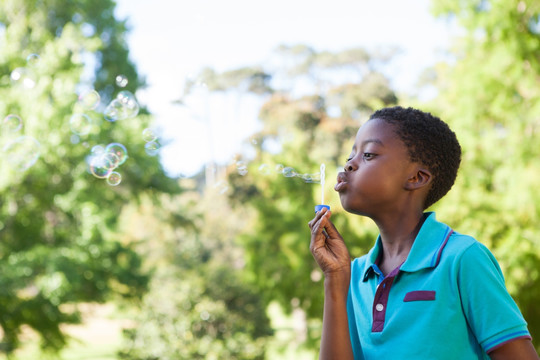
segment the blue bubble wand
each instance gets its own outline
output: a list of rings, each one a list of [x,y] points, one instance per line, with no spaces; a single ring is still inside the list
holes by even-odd
[[[315,212],[320,212],[323,208],[327,208],[327,210],[331,210],[329,205],[324,205],[324,195],[325,175],[325,165],[323,162],[320,167],[320,173],[321,193],[321,204],[315,206]]]

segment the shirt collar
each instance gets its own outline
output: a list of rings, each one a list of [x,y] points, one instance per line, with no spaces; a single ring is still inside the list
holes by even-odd
[[[412,272],[427,268],[432,268],[438,265],[442,251],[452,231],[449,226],[437,221],[434,212],[428,212],[425,220],[413,243],[411,250],[406,260],[400,267],[400,271]],[[368,253],[364,268],[364,272],[363,281],[367,281],[368,277],[374,272],[373,266],[376,262],[379,255],[382,250],[382,242],[379,234],[374,247]]]

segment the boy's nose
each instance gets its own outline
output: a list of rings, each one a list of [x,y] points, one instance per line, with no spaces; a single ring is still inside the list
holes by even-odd
[[[350,162],[348,162],[344,167],[345,172],[348,172],[353,171],[357,168]]]

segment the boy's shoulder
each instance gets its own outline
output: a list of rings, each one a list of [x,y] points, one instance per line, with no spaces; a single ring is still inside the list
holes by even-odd
[[[472,236],[464,234],[454,231],[450,237],[445,247],[444,251],[446,256],[456,256],[460,257],[466,254],[468,258],[469,257],[475,257],[479,255],[486,256],[490,258],[493,258],[491,251],[481,242]]]
[[[424,247],[420,256],[430,258],[431,267],[438,265],[439,261],[448,263],[452,263],[464,261],[473,261],[476,259],[492,262],[496,262],[495,258],[489,249],[483,244],[471,235],[464,234],[454,230],[450,231],[450,227],[442,222],[434,221],[434,215],[431,220],[440,231],[430,232],[428,236],[422,236],[421,242],[431,244]],[[379,237],[376,243],[368,253],[354,259],[351,264],[352,270],[364,272],[376,259],[381,246]],[[418,258],[420,245],[416,247],[413,245],[414,256],[409,253],[409,257],[413,256],[416,261]],[[437,262],[433,259],[438,256]],[[447,239],[445,235],[449,235]]]
[[[453,230],[452,234],[451,234],[447,243],[444,250],[448,252],[455,252],[460,253],[466,251],[471,247],[479,246],[483,246],[477,239],[470,235],[460,233],[460,232]]]

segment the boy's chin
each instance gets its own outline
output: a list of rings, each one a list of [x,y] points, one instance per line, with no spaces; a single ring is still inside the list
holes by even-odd
[[[351,204],[347,201],[346,197],[342,196],[340,196],[340,201],[342,206],[344,210],[350,213],[356,214],[358,213],[356,208]]]
[[[353,204],[349,203],[345,197],[340,197],[340,201],[342,206],[344,210],[352,214],[364,216],[368,216],[365,210],[362,209],[358,207],[358,204]]]

